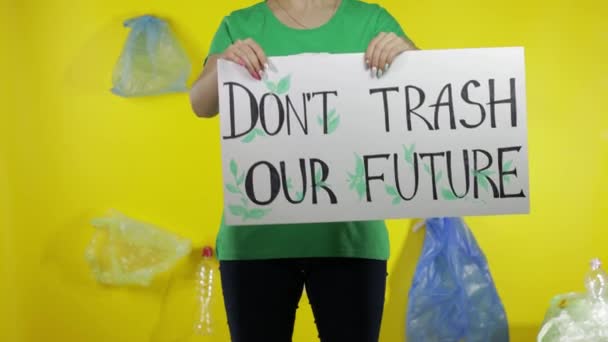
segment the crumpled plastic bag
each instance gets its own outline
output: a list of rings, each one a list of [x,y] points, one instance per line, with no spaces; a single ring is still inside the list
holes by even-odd
[[[124,21],[124,26],[131,29],[121,55],[115,67],[113,74],[113,85],[112,92],[117,95],[125,97],[145,96],[187,91],[187,82],[191,69],[191,65],[187,55],[169,26],[167,22],[150,15],[145,15]]]
[[[608,275],[601,269],[599,261],[595,258],[592,262],[592,270],[587,276],[585,282],[587,293],[569,293],[555,296],[551,301],[542,326],[537,338],[537,342],[608,342]]]
[[[471,232],[461,218],[434,218],[426,220],[426,234],[422,253],[418,263],[409,294],[407,313],[407,342],[414,342],[498,342],[509,341],[507,318],[502,304],[496,290],[484,255]]]
[[[155,275],[162,273],[169,270],[176,265],[179,260],[191,252],[191,242],[166,231],[160,229],[151,224],[132,219],[116,211],[112,211],[109,216],[93,219],[92,224],[96,230],[85,252],[85,256],[95,277],[100,283],[112,285],[135,285],[146,286],[150,285]]]

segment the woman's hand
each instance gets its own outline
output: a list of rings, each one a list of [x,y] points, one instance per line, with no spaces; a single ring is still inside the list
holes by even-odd
[[[365,54],[365,61],[367,68],[371,68],[372,77],[376,77],[380,78],[388,69],[395,58],[395,57],[405,51],[412,50],[417,50],[414,44],[406,39],[391,32],[387,33],[381,32],[371,41]]]
[[[218,112],[218,89],[217,60],[222,59],[229,60],[238,64],[246,68],[254,79],[261,80],[264,72],[268,67],[268,61],[263,51],[256,42],[251,39],[238,40],[231,45],[221,54],[216,54],[209,56],[206,65],[198,79],[194,83],[190,91],[190,99],[192,108],[198,117],[214,117]]]
[[[268,62],[265,54],[261,47],[252,39],[249,38],[244,40],[238,40],[228,47],[220,57],[220,58],[232,61],[246,68],[254,79],[261,80],[264,72],[268,67]]]

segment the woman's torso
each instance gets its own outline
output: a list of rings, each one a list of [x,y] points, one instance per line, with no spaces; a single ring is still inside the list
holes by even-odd
[[[314,29],[302,30],[289,27],[279,21],[264,2],[234,12],[224,19],[213,41],[209,54],[221,53],[236,40],[250,38],[257,42],[264,50],[267,56],[284,56],[305,53],[347,53],[364,52],[372,39],[380,32],[393,32],[405,36],[398,23],[380,6],[355,0],[342,0],[332,18],[324,24]],[[389,255],[388,233],[383,221],[369,221],[286,225],[228,226],[223,220],[217,240],[218,259],[226,260],[321,257],[353,257],[386,260]]]

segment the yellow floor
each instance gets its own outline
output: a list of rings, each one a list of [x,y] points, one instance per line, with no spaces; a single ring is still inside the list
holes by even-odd
[[[124,19],[149,12],[169,19],[189,51],[197,73],[221,16],[253,1],[85,0],[0,0],[0,41],[4,50],[0,55],[2,107],[0,121],[0,341],[46,341],[135,342],[152,340],[166,282],[160,281],[148,290],[110,289],[97,285],[91,277],[82,254],[91,234],[90,219],[113,207],[140,219],[148,220],[194,240],[198,245],[213,242],[221,208],[218,120],[205,121],[193,117],[185,94],[143,99],[121,99],[109,93],[112,69],[128,31],[121,26]],[[550,298],[555,294],[582,289],[588,260],[597,255],[608,262],[608,200],[608,110],[606,99],[608,91],[608,3],[602,0],[422,1],[387,0],[381,2],[399,19],[408,35],[423,49],[503,46],[522,46],[526,48],[532,214],[525,216],[471,218],[468,222],[485,252],[508,313],[513,341],[533,341]],[[382,332],[382,342],[403,341],[406,297],[423,234],[406,234],[410,221],[390,221],[392,252],[386,310]],[[293,341],[298,342],[316,341],[316,333],[307,300],[303,299]],[[219,300],[214,307],[219,324],[216,337],[205,341],[228,341]]]

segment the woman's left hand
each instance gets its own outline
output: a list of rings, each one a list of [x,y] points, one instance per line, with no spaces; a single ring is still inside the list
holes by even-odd
[[[405,51],[412,50],[417,50],[414,44],[406,39],[391,32],[381,32],[371,41],[365,54],[365,61],[367,68],[371,70],[372,77],[376,77],[380,78],[388,69],[395,58],[395,57]]]

